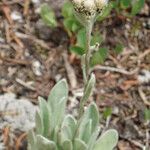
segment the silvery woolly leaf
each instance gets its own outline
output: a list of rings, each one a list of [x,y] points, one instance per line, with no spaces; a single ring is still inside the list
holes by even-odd
[[[74,150],[87,150],[87,146],[83,141],[79,139],[75,139],[74,146]]]
[[[86,124],[85,127],[83,134],[82,140],[86,143],[88,143],[91,136],[92,122],[91,118]]]
[[[65,79],[63,79],[57,83],[52,89],[48,98],[48,102],[50,106],[52,109],[52,110],[56,110],[55,109],[56,106],[63,97],[67,100],[68,94],[68,88],[67,83]]]
[[[67,80],[62,79],[64,80],[59,81],[52,89],[48,98],[49,107],[51,108],[52,116],[53,118],[52,119],[54,123],[53,126],[54,127],[60,123],[61,123],[62,120],[64,116],[66,104],[67,99],[68,95],[68,87],[66,81]],[[60,118],[57,118],[58,117]]]
[[[43,124],[42,118],[40,113],[38,110],[35,115],[35,122],[36,126],[35,124],[36,132],[36,134],[43,134],[44,129]]]
[[[57,144],[59,141],[59,127],[57,126],[56,125],[53,132],[53,136],[51,137],[53,141],[55,141]]]
[[[92,150],[113,150],[113,148],[117,145],[118,139],[118,134],[116,130],[112,129],[111,129],[107,131],[103,134],[102,134],[95,144],[94,147],[94,149]]]
[[[62,124],[61,131],[62,141],[65,139],[71,139],[72,140],[74,136],[76,130],[77,122],[73,116],[69,115],[67,115],[64,119],[63,123]]]
[[[57,150],[57,146],[56,146],[55,142],[51,141],[44,137],[40,135],[37,135],[36,137],[37,141],[37,145],[35,146],[37,146],[37,150]]]
[[[63,126],[61,129],[60,138],[60,142],[63,143],[63,142],[72,138],[72,135],[71,130],[69,126]]]
[[[36,150],[35,145],[36,145],[36,141],[35,134],[33,130],[33,129],[29,131],[28,134],[27,138],[28,140],[28,150]]]
[[[51,124],[50,115],[51,115],[50,112],[51,114],[50,109],[48,106],[46,101],[41,97],[39,97],[39,103],[41,115],[43,123],[44,129],[44,133],[43,134],[46,138],[50,133],[49,129],[50,131],[50,122]]]
[[[97,127],[90,137],[89,141],[87,145],[88,145],[88,149],[86,150],[93,150],[94,145],[98,136],[100,132],[100,127]]]
[[[73,150],[73,146],[71,141],[69,140],[65,140],[67,141],[64,141],[62,145],[63,149],[64,150]]]
[[[66,99],[64,96],[62,99],[61,98],[59,102],[58,102],[56,110],[53,112],[55,112],[53,120],[55,122],[55,126],[58,125],[60,125],[62,122],[64,118],[65,112],[66,103]]]
[[[81,102],[84,106],[84,104],[89,98],[93,91],[95,83],[96,82],[95,75],[92,73],[89,80],[85,89],[83,99],[82,97]]]
[[[80,122],[79,127],[78,137],[81,138],[83,137],[86,125],[89,120],[91,120],[91,134],[94,132],[98,125],[99,121],[99,114],[98,109],[95,103],[91,103],[93,104],[89,104],[91,105],[89,106],[88,107],[81,118]]]

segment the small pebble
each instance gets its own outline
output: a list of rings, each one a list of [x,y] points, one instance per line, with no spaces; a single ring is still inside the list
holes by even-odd
[[[11,14],[11,16],[12,20],[21,22],[22,20],[22,16],[19,12],[15,11],[14,10]]]

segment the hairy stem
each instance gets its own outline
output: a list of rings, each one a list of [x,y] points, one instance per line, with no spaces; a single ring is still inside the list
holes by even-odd
[[[90,62],[90,57],[91,53],[90,48],[91,36],[92,28],[93,24],[92,23],[88,23],[90,24],[87,24],[86,29],[86,46],[85,61],[85,65],[86,77],[88,81],[89,76]]]
[[[89,22],[91,23],[87,24],[86,29],[86,52],[84,56],[83,54],[82,60],[83,58],[82,63],[82,67],[84,82],[84,86],[83,97],[81,99],[79,109],[79,118],[81,117],[84,111],[84,105],[83,98],[85,94],[86,87],[89,79],[89,76],[90,72],[89,73],[90,67],[90,58],[91,52],[90,47],[91,39],[91,35],[93,24],[94,23]]]

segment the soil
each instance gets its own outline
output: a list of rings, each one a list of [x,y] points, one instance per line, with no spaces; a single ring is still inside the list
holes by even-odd
[[[132,18],[127,18],[114,12],[104,21],[96,23],[93,32],[100,31],[104,39],[102,46],[109,47],[109,55],[104,64],[98,65],[93,69],[97,79],[96,86],[93,97],[99,107],[99,110],[101,114],[108,108],[112,108],[112,115],[106,119],[102,118],[101,122],[103,128],[114,128],[118,130],[120,138],[118,145],[118,150],[141,150],[144,145],[150,144],[150,121],[146,121],[145,119],[144,113],[146,109],[150,109],[150,25],[150,3],[148,0],[142,11],[136,16]],[[18,98],[25,97],[30,100],[33,104],[37,105],[37,97],[40,96],[47,97],[51,88],[53,87],[56,82],[62,78],[66,78],[69,84],[70,90],[70,97],[69,101],[71,101],[75,92],[82,88],[83,84],[79,57],[74,55],[68,50],[69,48],[70,40],[62,24],[62,17],[60,11],[63,2],[58,0],[48,2],[55,10],[60,26],[54,29],[47,27],[42,21],[39,15],[39,8],[44,1],[36,0],[11,0],[13,1],[3,0],[0,3],[0,94],[2,95],[6,93],[15,93]],[[115,53],[114,48],[118,43],[122,43],[124,47],[122,53],[118,54]],[[4,143],[6,147],[9,139],[8,129],[3,129],[5,130],[0,132],[5,138],[6,136]],[[16,150],[26,149],[26,140],[20,140],[20,146],[18,146]],[[16,139],[20,139],[23,134],[25,133],[15,132]],[[12,146],[6,149],[16,149]],[[14,142],[13,146],[18,142],[14,141]]]

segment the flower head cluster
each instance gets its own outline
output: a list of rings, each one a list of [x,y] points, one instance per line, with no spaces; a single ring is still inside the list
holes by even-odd
[[[90,20],[96,16],[97,14],[101,13],[102,9],[107,5],[108,1],[109,0],[72,0],[72,2],[74,6],[75,11],[80,15],[83,15],[81,16],[87,19]]]

